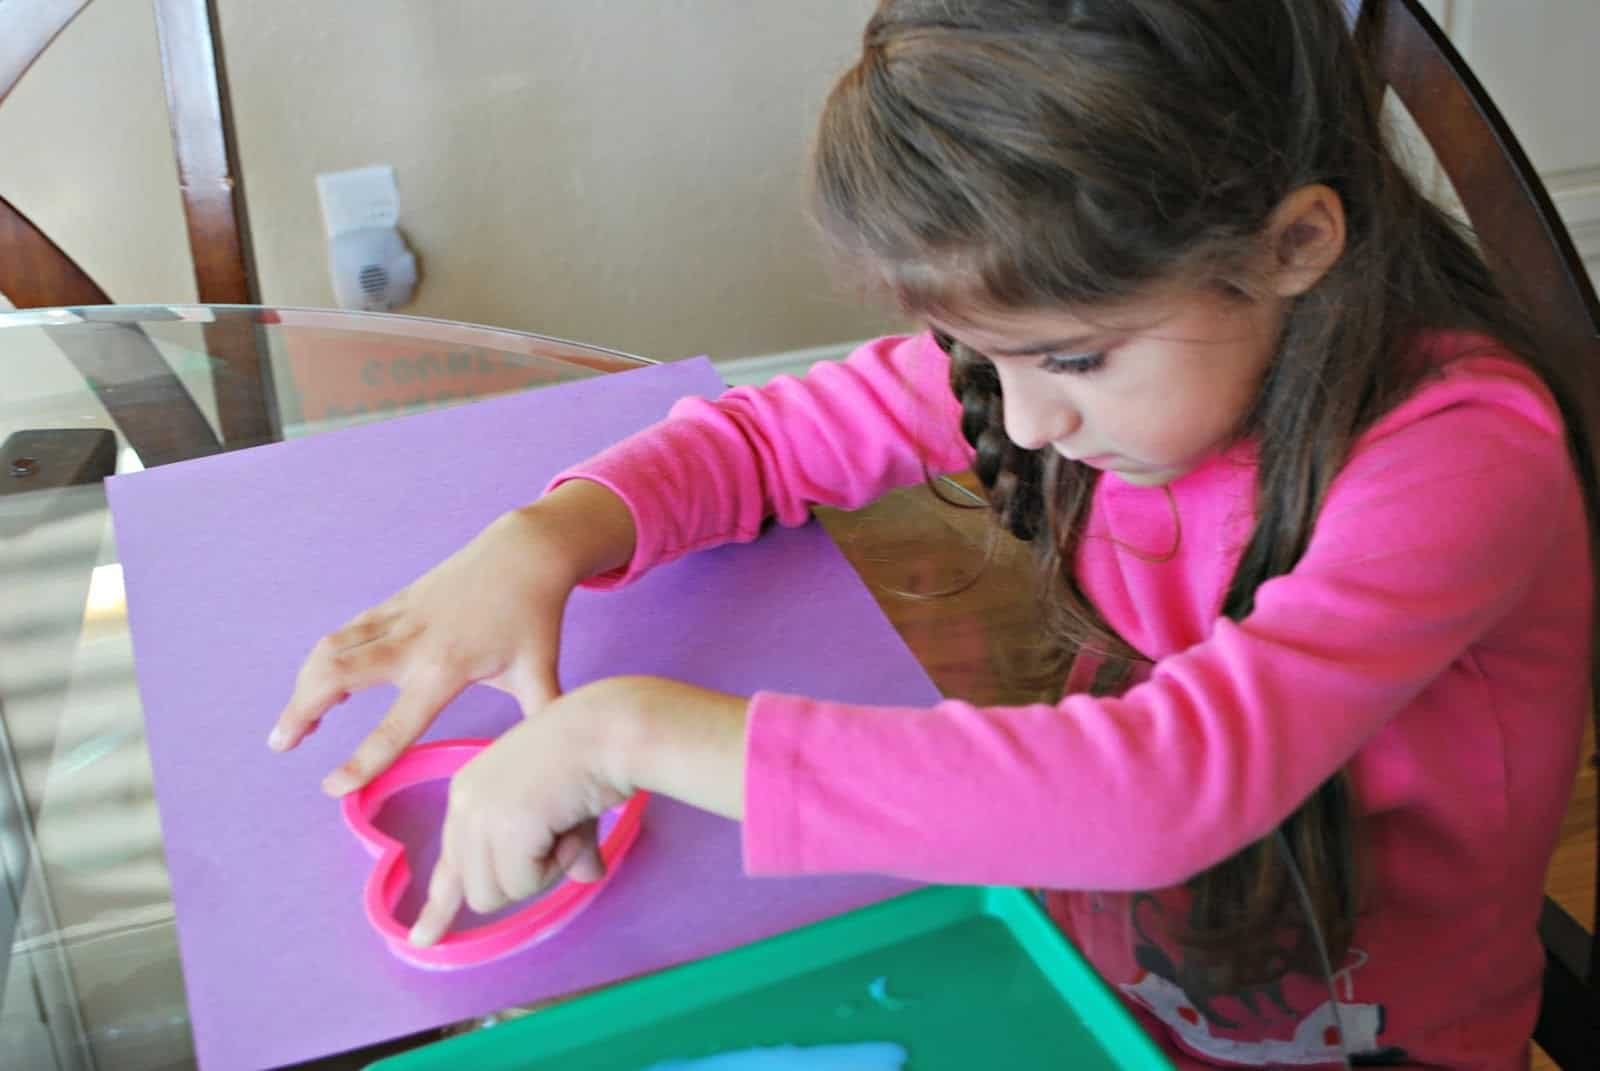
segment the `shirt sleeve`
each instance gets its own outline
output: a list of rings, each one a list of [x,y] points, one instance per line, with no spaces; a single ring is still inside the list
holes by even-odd
[[[654,567],[710,545],[756,539],[768,517],[790,527],[805,523],[814,504],[856,509],[893,488],[969,467],[973,453],[959,432],[960,406],[949,386],[949,357],[926,334],[885,338],[863,345],[842,362],[822,362],[803,377],[782,376],[763,386],[733,388],[714,400],[687,398],[676,403],[666,419],[552,479],[547,491],[572,478],[592,479],[618,494],[632,511],[638,535],[634,555],[627,565],[589,580],[588,587],[605,588],[624,585]]]
[[[1510,384],[1501,399],[1483,400],[1482,390],[1434,391],[1433,411],[1372,429],[1332,486],[1307,551],[1294,571],[1260,586],[1253,612],[1239,623],[1220,618],[1205,641],[1157,663],[1149,679],[1116,699],[1073,694],[1056,705],[986,708],[950,700],[928,710],[860,707],[763,692],[752,700],[747,735],[745,862],[752,874],[876,871],[925,880],[1111,890],[1170,887],[1223,860],[1270,831],[1525,596],[1550,547],[1559,541],[1564,563],[1587,562],[1584,514],[1558,421],[1525,385]],[[1588,579],[1572,576],[1572,616],[1586,619]]]

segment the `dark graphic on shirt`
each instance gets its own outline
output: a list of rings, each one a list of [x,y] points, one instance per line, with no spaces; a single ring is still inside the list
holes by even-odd
[[[1166,908],[1150,893],[1132,897],[1133,954],[1140,971],[1133,981],[1119,985],[1120,990],[1165,1024],[1184,1047],[1197,1055],[1242,1066],[1302,1066],[1338,1062],[1347,1051],[1357,1064],[1370,1066],[1404,1059],[1403,1051],[1377,1043],[1385,1022],[1383,1005],[1354,1001],[1354,975],[1369,957],[1354,947],[1334,978],[1336,992],[1342,988],[1342,999],[1331,1000],[1325,979],[1291,971],[1275,981],[1228,992],[1220,991],[1211,970],[1168,953],[1145,929],[1143,915],[1158,923]],[[1165,932],[1159,924],[1151,926],[1155,932]]]

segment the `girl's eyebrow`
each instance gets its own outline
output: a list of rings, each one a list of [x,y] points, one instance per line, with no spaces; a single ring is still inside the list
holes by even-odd
[[[1092,346],[1098,336],[1092,335],[1079,335],[1063,338],[1040,341],[1015,348],[997,349],[988,352],[994,356],[1027,356],[1054,353],[1081,351]]]

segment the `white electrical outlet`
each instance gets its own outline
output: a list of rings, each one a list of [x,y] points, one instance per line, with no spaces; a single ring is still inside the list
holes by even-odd
[[[350,231],[374,227],[395,227],[399,217],[399,199],[393,166],[381,165],[316,175],[317,183],[327,237],[331,238]]]
[[[383,311],[410,302],[417,276],[415,259],[398,232],[399,200],[393,167],[382,165],[317,175],[317,183],[329,248],[330,268],[335,298],[340,307]]]

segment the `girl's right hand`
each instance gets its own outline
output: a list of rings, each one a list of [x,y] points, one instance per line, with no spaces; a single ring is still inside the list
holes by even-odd
[[[470,543],[378,606],[365,611],[319,641],[301,667],[292,695],[268,738],[274,750],[292,749],[319,724],[324,714],[354,691],[389,681],[400,689],[395,703],[350,758],[323,781],[324,792],[338,796],[363,786],[384,770],[429,727],[440,711],[471,683],[484,683],[513,695],[526,717],[560,694],[557,672],[561,621],[568,596],[584,578],[626,562],[632,553],[635,533],[631,514],[618,496],[592,481],[572,479],[531,506],[500,516]]]

